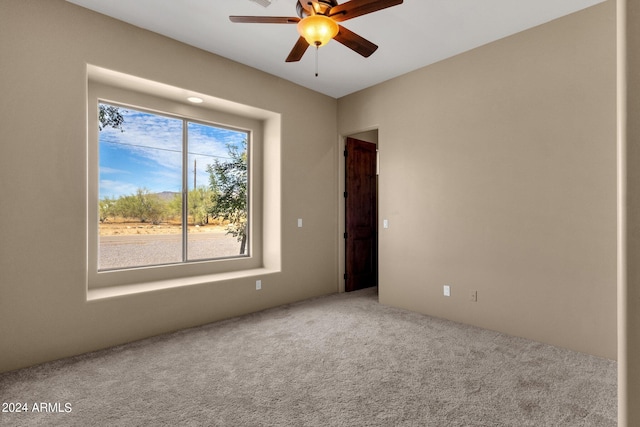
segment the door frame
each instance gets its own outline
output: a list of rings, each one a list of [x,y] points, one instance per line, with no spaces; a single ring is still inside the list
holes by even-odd
[[[346,219],[344,194],[345,190],[345,165],[346,167],[344,152],[346,145],[346,138],[350,137],[358,139],[363,139],[357,135],[365,133],[376,131],[379,137],[380,132],[378,126],[346,132],[340,134],[338,140],[337,160],[338,168],[338,190],[337,194],[338,198],[338,210],[337,214],[338,218],[338,234],[337,238],[338,244],[337,256],[338,274],[338,293],[345,293],[345,282],[344,275],[346,271],[345,259],[346,255],[344,236]],[[375,141],[375,143],[379,150],[379,141]],[[379,216],[379,202],[377,212]],[[379,241],[379,234],[376,239]]]

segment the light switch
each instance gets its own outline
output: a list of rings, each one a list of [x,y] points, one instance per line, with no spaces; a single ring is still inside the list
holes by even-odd
[[[298,218],[297,223],[298,227],[302,227],[302,218]]]

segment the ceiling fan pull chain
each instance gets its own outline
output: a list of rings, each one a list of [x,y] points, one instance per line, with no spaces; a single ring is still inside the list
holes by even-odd
[[[315,60],[315,77],[318,77],[318,54],[319,46],[316,45]]]

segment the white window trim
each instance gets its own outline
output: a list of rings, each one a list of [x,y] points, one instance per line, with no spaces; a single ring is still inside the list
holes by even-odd
[[[280,114],[223,100],[207,95],[88,65],[87,121],[88,125],[87,156],[87,299],[91,300],[182,286],[201,284],[267,274],[280,271],[281,262],[280,161]],[[251,161],[249,177],[250,199],[249,223],[251,228],[249,256],[229,259],[218,259],[168,265],[143,267],[111,271],[98,271],[98,154],[97,108],[99,100],[140,107],[147,110],[171,114],[216,125],[249,131],[251,139],[248,143]],[[205,99],[205,103],[195,106],[186,101],[187,96],[195,96]],[[263,164],[269,164],[269,168],[264,168]]]

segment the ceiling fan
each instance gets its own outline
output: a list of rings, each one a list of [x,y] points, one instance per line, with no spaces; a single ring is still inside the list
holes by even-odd
[[[403,0],[351,0],[338,5],[337,0],[298,0],[296,6],[298,17],[241,16],[229,16],[231,22],[240,23],[296,24],[300,36],[286,59],[286,62],[294,62],[300,60],[310,45],[318,47],[322,46],[333,39],[365,57],[369,57],[378,48],[375,44],[338,24],[340,22],[403,3]]]

